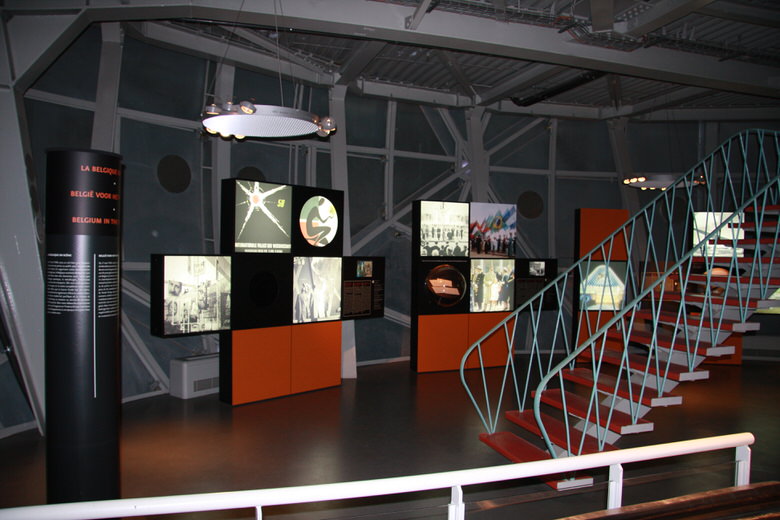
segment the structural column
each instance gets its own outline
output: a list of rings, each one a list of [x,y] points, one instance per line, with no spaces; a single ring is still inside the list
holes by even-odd
[[[47,500],[52,503],[119,498],[120,356],[120,209],[121,160],[118,155],[94,151],[55,150],[49,152],[47,158],[45,290],[45,328],[47,436]]]

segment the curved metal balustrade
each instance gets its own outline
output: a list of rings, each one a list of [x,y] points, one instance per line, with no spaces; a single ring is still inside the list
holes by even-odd
[[[652,423],[643,417],[655,406],[676,405],[682,401],[672,392],[679,382],[707,378],[707,372],[698,367],[706,356],[724,352],[723,343],[732,334],[758,328],[747,320],[757,308],[771,305],[767,301],[780,286],[780,280],[772,275],[778,263],[780,184],[780,133],[752,129],[731,137],[667,188],[607,238],[521,306],[468,349],[461,362],[461,380],[484,425],[486,442],[499,434],[499,421],[509,419],[540,435],[552,457],[608,450],[622,434],[652,430]],[[481,362],[485,348],[495,348],[498,341],[507,352],[504,368],[485,368]],[[582,279],[599,288],[579,301],[575,298]],[[543,301],[555,300],[557,311],[543,311]],[[464,369],[473,357],[481,360],[478,369]],[[613,277],[624,270],[626,275],[617,283]]]

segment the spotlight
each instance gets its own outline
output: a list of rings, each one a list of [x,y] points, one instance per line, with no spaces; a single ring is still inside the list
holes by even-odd
[[[255,105],[248,101],[241,101],[239,105],[240,107],[241,112],[245,113],[246,114],[253,114],[255,113],[257,109],[256,109]]]

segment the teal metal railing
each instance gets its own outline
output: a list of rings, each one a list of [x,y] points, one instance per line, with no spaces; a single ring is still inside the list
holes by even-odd
[[[494,434],[506,409],[533,420],[553,457],[593,451],[585,439],[595,439],[599,450],[607,449],[626,425],[637,425],[653,405],[676,403],[669,391],[681,380],[697,378],[696,368],[709,348],[721,345],[732,333],[751,329],[745,320],[780,287],[780,281],[771,275],[778,263],[778,206],[780,199],[780,132],[753,130],[734,135],[669,186],[608,237],[503,320],[467,350],[461,362],[460,378],[488,434]],[[497,336],[506,350],[504,367],[485,367],[484,349],[495,348]],[[558,309],[546,312],[544,302],[554,300]],[[479,360],[477,369],[464,368],[473,357]],[[572,313],[564,312],[567,300],[573,302]]]

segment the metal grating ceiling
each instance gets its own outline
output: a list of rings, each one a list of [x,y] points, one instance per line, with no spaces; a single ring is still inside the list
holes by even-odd
[[[120,9],[137,7],[140,12],[128,24],[153,41],[144,24],[173,32],[163,43],[210,55],[177,33],[238,47],[264,58],[241,63],[328,87],[340,83],[368,94],[450,106],[485,106],[492,110],[525,112],[537,115],[564,113],[574,117],[632,117],[628,107],[641,104],[644,115],[657,106],[667,112],[675,108],[766,108],[765,117],[780,117],[780,3],[775,0],[339,0],[312,0],[304,6],[292,0],[274,0],[272,11],[266,2],[243,2],[228,10],[220,0],[199,0],[204,16],[175,15],[161,18],[145,0],[122,0]],[[47,0],[4,0],[4,11],[37,14],[52,8]],[[160,8],[181,6],[179,13],[190,13],[189,1],[159,0]],[[59,0],[64,4],[89,10],[89,0]],[[307,77],[296,77],[292,67],[311,72]],[[267,64],[275,60],[286,65],[272,69]],[[222,59],[219,53],[211,50],[212,59]],[[707,113],[691,114],[707,120]],[[151,14],[144,22],[143,9]],[[603,111],[623,107],[622,112]]]

